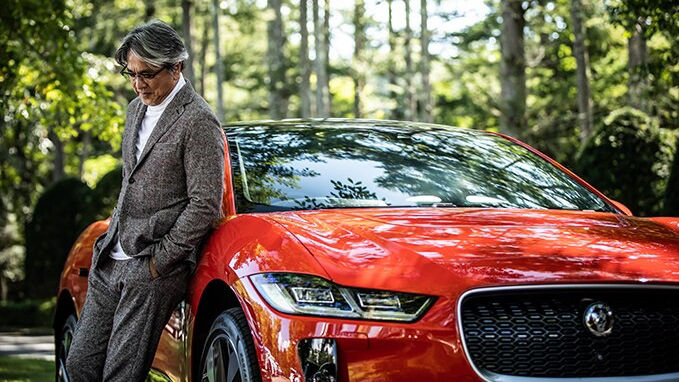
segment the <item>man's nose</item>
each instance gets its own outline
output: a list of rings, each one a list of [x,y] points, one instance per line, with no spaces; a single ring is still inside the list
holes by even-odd
[[[133,86],[137,89],[144,88],[148,85],[139,77],[136,77],[132,79]]]

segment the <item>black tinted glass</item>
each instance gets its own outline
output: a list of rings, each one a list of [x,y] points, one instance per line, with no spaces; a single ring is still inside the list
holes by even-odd
[[[227,129],[238,212],[251,212],[302,209],[384,207],[482,207],[613,211],[604,201],[545,160],[526,149],[501,137],[476,131],[437,129],[420,127],[352,126],[331,125],[327,127],[287,126],[235,127]]]

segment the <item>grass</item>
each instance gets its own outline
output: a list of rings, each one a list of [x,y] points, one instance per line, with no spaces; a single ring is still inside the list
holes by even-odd
[[[9,356],[0,356],[0,382],[54,382],[55,375],[54,362],[40,359],[27,359]],[[151,370],[145,382],[164,382],[169,381],[169,378],[165,377],[160,373]]]
[[[54,361],[35,359],[26,359],[8,356],[0,356],[0,382],[50,382],[54,381]]]

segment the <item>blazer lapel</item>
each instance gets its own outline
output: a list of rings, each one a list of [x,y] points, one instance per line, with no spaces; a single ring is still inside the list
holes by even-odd
[[[125,131],[126,133],[124,137],[123,144],[125,148],[126,156],[123,157],[123,165],[124,165],[126,174],[130,174],[137,162],[136,157],[136,143],[140,127],[147,108],[147,106],[142,103],[140,101],[137,110],[133,111],[133,116],[131,120],[131,125],[126,127]]]
[[[181,88],[170,102],[162,114],[148,139],[148,140],[138,160],[133,165],[132,171],[133,173],[136,169],[143,161],[155,144],[182,114],[185,108],[184,106],[192,101],[193,89],[188,80],[185,85]],[[138,126],[135,135],[135,143],[139,128]],[[141,117],[140,119],[139,127],[141,124]],[[141,116],[143,119],[143,114]]]

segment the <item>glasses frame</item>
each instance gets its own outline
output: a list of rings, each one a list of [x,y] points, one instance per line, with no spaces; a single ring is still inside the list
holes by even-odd
[[[153,79],[164,70],[169,69],[166,67],[161,67],[158,71],[149,73],[143,71],[138,73],[127,70],[127,65],[121,69],[120,74],[131,81],[133,81],[138,78],[145,80],[151,80]]]

